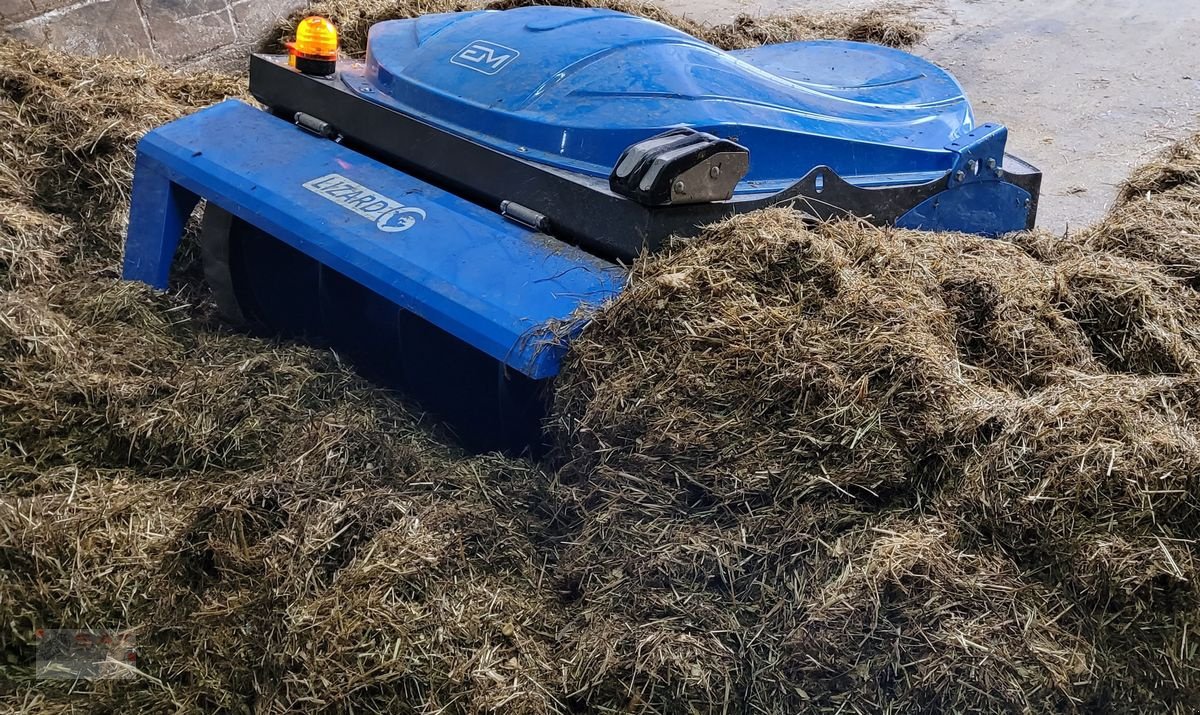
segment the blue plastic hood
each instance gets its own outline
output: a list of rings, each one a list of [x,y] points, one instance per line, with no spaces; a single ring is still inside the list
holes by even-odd
[[[486,145],[545,164],[598,177],[607,176],[624,148],[673,127],[687,126],[739,142],[750,149],[751,167],[738,193],[777,190],[792,183],[819,164],[829,166],[846,179],[862,184],[913,183],[946,173],[955,165],[955,152],[947,146],[975,127],[971,108],[955,78],[933,64],[902,51],[868,44],[838,41],[797,42],[728,53],[658,22],[607,10],[552,7],[533,7],[506,11],[444,14],[379,23],[370,32],[367,58],[340,75],[348,88],[360,95]]]

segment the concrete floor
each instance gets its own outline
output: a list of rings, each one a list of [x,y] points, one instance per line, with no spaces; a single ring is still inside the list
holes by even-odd
[[[1101,216],[1113,199],[1117,185],[1145,158],[1173,140],[1200,129],[1200,52],[1193,43],[1200,28],[1200,3],[1193,0],[899,0],[928,25],[928,36],[914,51],[951,70],[967,90],[980,121],[998,121],[1010,127],[1009,150],[1039,166],[1045,172],[1039,225],[1056,232],[1089,224]],[[869,7],[871,0],[658,0],[662,6],[705,22],[724,22],[740,12],[755,14]]]

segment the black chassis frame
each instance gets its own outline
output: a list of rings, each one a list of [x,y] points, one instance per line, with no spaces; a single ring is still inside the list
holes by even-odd
[[[647,206],[613,193],[607,181],[543,165],[487,147],[385,106],[359,98],[336,77],[308,76],[288,66],[285,56],[255,54],[250,63],[250,92],[275,115],[293,122],[299,113],[323,122],[324,134],[338,137],[351,148],[498,212],[506,201],[545,216],[538,228],[610,260],[629,261],[644,251],[657,251],[670,236],[693,237],[705,225],[736,214],[778,205],[792,206],[820,219],[854,215],[879,225],[891,224],[920,203],[949,187],[950,174],[928,183],[870,190],[849,184],[828,167],[818,166],[789,188],[762,198],[677,206]],[[1003,165],[1004,179],[1028,191],[1032,197],[1026,227],[1034,227],[1042,174],[1034,166],[1007,154]]]

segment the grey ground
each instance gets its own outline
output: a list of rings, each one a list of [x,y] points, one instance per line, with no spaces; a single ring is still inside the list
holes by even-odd
[[[1200,52],[1193,43],[1200,32],[1200,2],[1189,0],[901,0],[896,4],[911,6],[931,30],[916,52],[949,69],[966,88],[980,121],[997,121],[1010,127],[1010,150],[1040,167],[1045,174],[1039,226],[1056,232],[1089,224],[1101,216],[1115,195],[1116,186],[1147,156],[1177,138],[1200,129]],[[757,14],[793,10],[825,10],[871,6],[868,0],[659,0],[664,7],[703,21],[725,21],[742,11]]]

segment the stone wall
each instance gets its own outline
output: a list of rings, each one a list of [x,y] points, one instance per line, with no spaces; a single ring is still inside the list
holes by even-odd
[[[226,58],[241,56],[273,25],[295,8],[306,4],[300,0],[0,0],[0,24],[9,34],[34,43],[47,44],[76,53],[150,57],[171,64],[196,64],[219,63]]]

